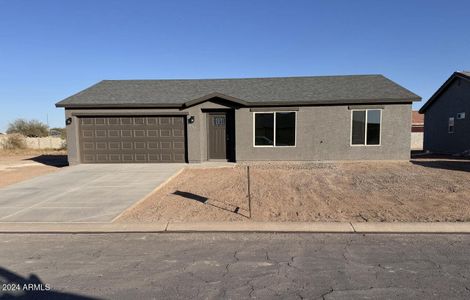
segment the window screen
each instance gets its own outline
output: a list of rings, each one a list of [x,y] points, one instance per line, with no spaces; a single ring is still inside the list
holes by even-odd
[[[295,146],[295,112],[277,112],[276,115],[276,146]]]
[[[367,145],[379,145],[380,143],[380,127],[381,111],[379,110],[368,110],[367,113]]]

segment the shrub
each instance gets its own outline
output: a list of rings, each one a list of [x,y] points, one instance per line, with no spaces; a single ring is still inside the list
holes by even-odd
[[[9,124],[7,131],[8,134],[12,134],[14,133],[21,134],[27,137],[44,137],[48,136],[48,126],[40,121],[34,120],[17,119]]]
[[[13,150],[18,149],[25,149],[26,147],[26,143],[24,138],[25,137],[20,134],[10,134],[5,137],[2,144],[4,150],[5,149]]]

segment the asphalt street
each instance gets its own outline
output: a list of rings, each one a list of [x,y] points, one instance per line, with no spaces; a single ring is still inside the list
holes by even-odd
[[[88,299],[92,298],[119,299],[243,299],[250,298],[267,299],[470,299],[470,235],[313,234],[187,233],[135,234],[4,234],[0,235],[0,298],[9,299],[43,298],[48,299]]]

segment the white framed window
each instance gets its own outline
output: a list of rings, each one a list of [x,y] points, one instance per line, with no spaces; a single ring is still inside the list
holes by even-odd
[[[454,123],[455,125],[454,117],[449,117],[448,122],[448,133],[454,133],[455,128]]]
[[[351,125],[350,146],[381,146],[382,115],[382,109],[362,109],[360,110],[351,110]]]
[[[253,147],[296,147],[297,117],[297,111],[280,111],[278,112],[253,112]]]

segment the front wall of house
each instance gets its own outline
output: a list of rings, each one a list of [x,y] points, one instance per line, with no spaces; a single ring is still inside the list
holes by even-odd
[[[430,107],[425,111],[424,149],[436,153],[452,154],[459,153],[470,149],[470,81],[458,78],[450,84],[450,85]],[[449,133],[448,128],[449,117],[454,117],[454,133]],[[457,114],[465,111],[465,119],[457,119]]]
[[[178,114],[185,116],[185,120],[189,116],[194,116],[194,123],[187,125],[187,158],[189,163],[195,163],[207,160],[207,140],[206,115],[201,109],[227,109],[227,106],[209,101],[183,110],[177,109],[150,109],[146,108],[142,109],[65,109],[65,118],[71,118],[72,123],[66,126],[67,134],[68,160],[71,165],[81,163],[79,149],[79,117],[83,115],[91,116],[95,115],[106,116],[121,115],[125,114],[137,116],[140,115],[153,115]]]
[[[322,106],[300,107],[297,113],[297,139],[295,147],[253,147],[253,112],[248,108],[241,108],[236,113],[236,128],[237,144],[236,148],[237,160],[241,161],[264,160],[381,160],[409,160],[410,153],[411,104],[393,104],[395,105],[365,106]],[[350,146],[351,122],[351,109],[360,108],[382,108],[382,123],[381,146]]]
[[[271,160],[358,160],[366,159],[377,160],[408,160],[410,153],[411,104],[393,104],[395,105],[363,106],[322,106],[300,107],[297,112],[296,135],[296,147],[253,147],[253,112],[248,108],[235,109],[236,161]],[[71,117],[72,123],[67,128],[67,136],[69,164],[80,164],[80,157],[78,116],[83,115],[113,115],[126,113],[130,115],[167,114],[177,114],[184,115],[186,121],[189,116],[194,116],[194,122],[187,125],[187,158],[189,163],[195,163],[207,160],[207,142],[206,113],[202,110],[213,109],[223,109],[232,108],[222,104],[209,101],[183,110],[177,109],[70,109],[65,110],[66,119]],[[382,119],[381,146],[350,146],[351,122],[351,108],[382,108]]]

